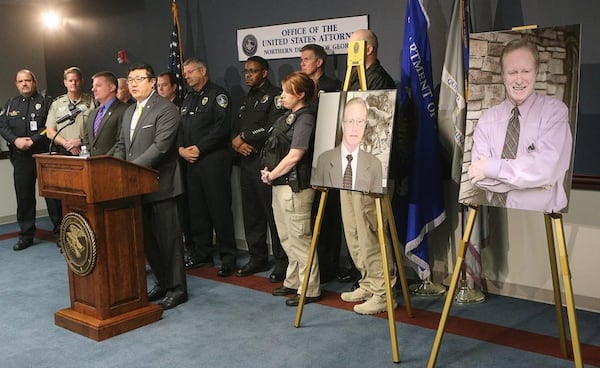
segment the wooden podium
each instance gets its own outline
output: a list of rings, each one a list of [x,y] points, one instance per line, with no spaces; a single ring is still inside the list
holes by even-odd
[[[74,215],[86,222],[94,239],[94,262],[88,264],[87,275],[82,275],[67,258],[69,266],[68,274],[70,291],[71,307],[55,312],[55,324],[95,340],[100,341],[159,320],[163,311],[159,305],[149,303],[147,299],[145,260],[143,242],[141,195],[158,191],[158,172],[150,169],[108,156],[101,156],[84,158],[43,154],[35,155],[40,195],[61,200],[65,218],[61,227],[61,239],[68,215]]]

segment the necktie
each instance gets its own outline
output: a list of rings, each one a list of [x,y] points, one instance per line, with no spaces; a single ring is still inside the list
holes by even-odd
[[[130,139],[132,138],[136,127],[143,110],[142,104],[138,102],[137,105],[136,109],[133,115],[130,130]]]
[[[350,154],[349,153],[346,157],[348,162],[347,163],[343,177],[343,189],[352,189],[352,170],[351,163],[354,157]]]
[[[520,130],[519,113],[518,107],[513,107],[512,114],[507,127],[503,149],[501,157],[504,159],[515,159],[516,157],[518,147]],[[493,193],[492,197],[490,201],[492,205],[502,207],[506,206],[507,192],[503,193]]]
[[[103,104],[98,110],[94,123],[93,128],[94,136],[96,136],[100,126],[100,124],[104,114],[105,107]]]

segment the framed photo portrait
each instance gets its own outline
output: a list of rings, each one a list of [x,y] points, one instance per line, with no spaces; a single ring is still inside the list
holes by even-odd
[[[315,136],[315,149],[312,167],[311,186],[326,187],[380,194],[386,193],[396,101],[396,90],[374,90],[370,91],[356,91],[324,93],[320,94]]]
[[[469,205],[482,205],[538,211],[548,213],[567,213],[570,194],[575,146],[579,81],[580,25],[573,25],[512,31],[476,33],[470,35],[470,43],[467,116],[459,202]]]

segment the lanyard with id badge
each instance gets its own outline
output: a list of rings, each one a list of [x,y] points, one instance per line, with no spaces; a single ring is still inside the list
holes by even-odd
[[[29,122],[29,127],[30,131],[34,132],[38,130],[38,125],[36,120],[35,119],[36,115],[35,113],[31,113],[31,119]]]

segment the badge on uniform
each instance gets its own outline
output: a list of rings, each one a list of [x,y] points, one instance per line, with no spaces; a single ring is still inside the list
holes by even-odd
[[[33,120],[32,120],[29,122],[30,126],[30,131],[36,131],[38,130],[37,121]]]
[[[227,108],[228,104],[228,97],[224,94],[219,94],[218,96],[217,94],[216,100],[218,105],[223,108]]]
[[[201,103],[203,106],[207,104],[209,100],[209,98],[207,97],[203,97],[202,101],[201,102]]]
[[[42,109],[41,108],[41,104],[40,103],[36,103],[35,105],[35,109],[38,110]]]
[[[262,96],[262,97],[260,101],[262,104],[266,103],[269,99],[269,95],[266,95]]]
[[[181,109],[180,114],[182,115],[186,115],[186,114],[188,111],[188,107],[186,106],[182,106]]]
[[[290,113],[286,119],[286,124],[288,125],[292,125],[294,122],[296,117],[294,113]]]
[[[17,116],[18,114],[19,116],[20,111],[16,110],[14,110],[9,112],[8,111],[7,115],[13,117]]]
[[[283,106],[281,100],[281,95],[279,95],[274,97],[275,105],[275,106],[277,109],[281,109]]]

